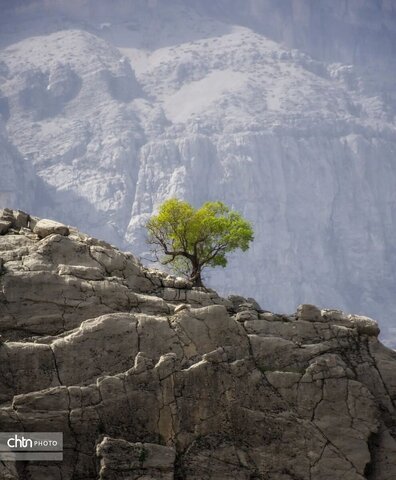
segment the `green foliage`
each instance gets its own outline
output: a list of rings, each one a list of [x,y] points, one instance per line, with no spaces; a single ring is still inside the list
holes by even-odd
[[[249,243],[253,240],[253,230],[251,224],[237,212],[229,209],[223,202],[206,202],[199,209],[195,209],[187,202],[176,199],[171,199],[164,202],[161,206],[158,214],[150,218],[146,225],[148,232],[148,242],[156,247],[156,253],[160,252],[162,256],[160,259],[163,264],[172,263],[176,270],[186,274],[197,285],[201,285],[201,272],[203,268],[220,266],[224,268],[227,264],[226,254],[239,248],[245,252],[249,247]]]

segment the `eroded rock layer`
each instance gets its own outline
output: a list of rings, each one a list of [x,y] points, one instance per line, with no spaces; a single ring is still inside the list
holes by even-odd
[[[148,255],[143,225],[167,198],[182,198],[197,207],[207,200],[221,200],[243,214],[255,227],[255,245],[242,257],[231,257],[227,270],[216,269],[206,282],[223,294],[237,293],[256,298],[270,310],[291,312],[300,302],[334,306],[381,319],[382,341],[396,349],[395,325],[396,211],[396,2],[392,0],[39,0],[0,0],[0,208],[28,209],[41,217],[56,218],[147,259]]]
[[[46,480],[186,479],[357,480],[392,480],[396,474],[396,353],[378,342],[378,324],[369,318],[302,304],[291,317],[264,311],[253,299],[238,297],[220,298],[214,291],[194,288],[184,280],[144,268],[132,255],[56,222],[34,218],[21,212],[3,210],[0,221],[0,431],[62,431],[64,435],[64,461],[58,463],[0,462],[0,478]]]

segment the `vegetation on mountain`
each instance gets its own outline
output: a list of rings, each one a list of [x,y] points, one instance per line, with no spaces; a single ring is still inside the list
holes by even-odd
[[[253,240],[253,229],[251,224],[238,213],[219,201],[207,202],[197,209],[185,201],[174,198],[166,201],[160,206],[158,214],[151,217],[146,224],[148,232],[148,243],[154,246],[153,251],[162,264],[171,264],[177,272],[184,274],[196,286],[202,286],[202,270],[207,267],[225,267],[227,263],[227,254],[237,249],[246,251]]]

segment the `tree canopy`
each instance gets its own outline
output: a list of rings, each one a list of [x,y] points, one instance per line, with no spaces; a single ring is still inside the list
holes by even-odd
[[[195,286],[202,286],[202,270],[207,267],[225,267],[227,263],[226,255],[239,248],[243,251],[247,250],[251,241],[253,241],[253,229],[250,223],[246,220],[236,211],[232,210],[223,203],[219,201],[204,203],[200,208],[196,209],[187,202],[174,198],[166,201],[160,206],[158,214],[151,217],[146,224],[148,232],[148,240],[162,264],[172,264],[175,270],[186,275]]]

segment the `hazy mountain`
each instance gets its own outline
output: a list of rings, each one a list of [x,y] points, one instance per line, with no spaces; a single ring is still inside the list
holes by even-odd
[[[5,127],[0,134],[1,206],[25,208],[39,215],[57,218],[147,257],[142,224],[161,201],[170,196],[181,196],[197,205],[208,199],[221,199],[238,209],[255,224],[256,240],[249,253],[233,258],[228,269],[211,274],[207,282],[222,292],[253,293],[265,309],[293,311],[298,303],[309,302],[370,315],[378,319],[390,343],[395,310],[396,224],[396,183],[395,72],[396,19],[395,4],[390,1],[336,1],[218,0],[201,2],[169,0],[165,1],[106,1],[4,2],[0,28],[0,109]]]

